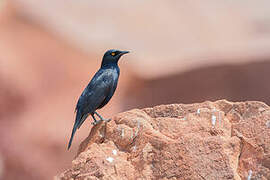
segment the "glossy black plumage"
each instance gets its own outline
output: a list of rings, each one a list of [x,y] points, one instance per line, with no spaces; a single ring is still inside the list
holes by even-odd
[[[109,101],[113,95],[117,87],[120,70],[118,65],[118,61],[122,55],[126,54],[129,51],[109,50],[104,54],[100,69],[96,73],[90,82],[84,90],[79,99],[76,108],[76,117],[71,136],[69,141],[68,148],[69,149],[71,145],[76,130],[80,128],[80,127],[88,116],[91,115],[96,123],[96,120],[94,116],[96,112],[95,111],[105,106]],[[105,120],[98,114],[97,114],[100,118],[100,120]]]

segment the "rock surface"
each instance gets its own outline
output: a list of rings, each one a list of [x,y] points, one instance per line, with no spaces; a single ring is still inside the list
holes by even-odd
[[[208,102],[186,105],[182,104],[162,105],[151,108],[146,108],[141,110],[136,109],[121,113],[114,117],[112,121],[108,123],[103,122],[93,127],[89,135],[80,146],[77,157],[72,162],[72,167],[66,171],[55,177],[55,179],[139,179],[205,179],[209,180],[224,179],[270,179],[270,107],[263,103],[254,101],[234,103],[223,100],[213,102]]]

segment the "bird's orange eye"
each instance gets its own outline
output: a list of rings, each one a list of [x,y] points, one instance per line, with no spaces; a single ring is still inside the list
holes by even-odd
[[[112,52],[111,55],[114,56],[117,54],[114,52]]]

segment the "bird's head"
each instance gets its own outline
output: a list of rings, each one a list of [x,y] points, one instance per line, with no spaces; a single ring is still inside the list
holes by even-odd
[[[112,49],[107,51],[106,51],[103,57],[102,64],[102,66],[104,66],[112,64],[117,64],[121,56],[125,54],[129,53],[129,51],[123,51]]]

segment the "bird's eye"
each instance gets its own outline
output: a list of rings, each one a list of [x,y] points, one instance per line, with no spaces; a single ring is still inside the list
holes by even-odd
[[[111,55],[114,56],[117,54],[114,52],[112,52]]]

